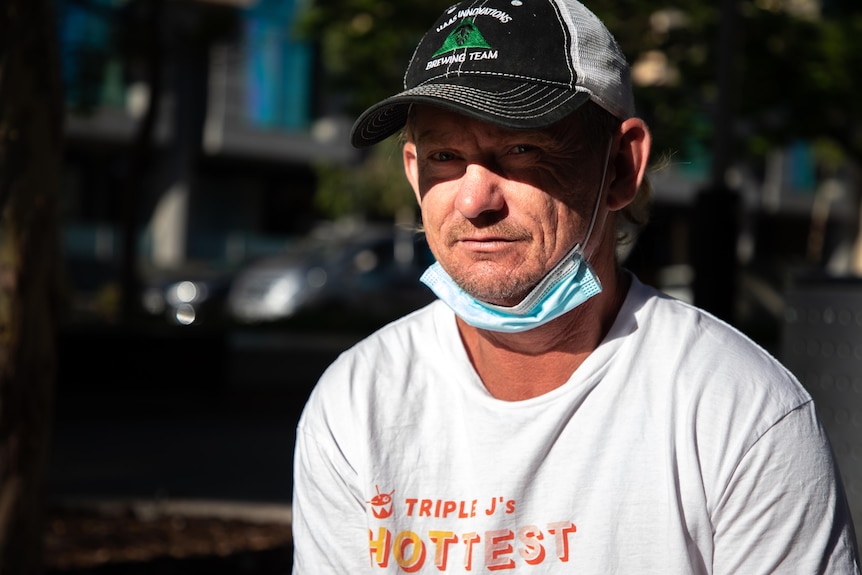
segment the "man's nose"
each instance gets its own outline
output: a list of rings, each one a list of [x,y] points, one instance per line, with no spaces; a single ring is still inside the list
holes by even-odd
[[[469,163],[461,180],[456,201],[456,209],[467,219],[478,218],[482,213],[500,211],[505,207],[505,200],[503,191],[500,185],[501,176],[485,165],[480,163]]]

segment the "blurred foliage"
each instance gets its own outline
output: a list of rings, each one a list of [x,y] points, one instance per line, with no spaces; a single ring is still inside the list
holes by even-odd
[[[415,211],[416,202],[412,191],[403,174],[401,155],[401,143],[398,138],[390,138],[366,151],[360,170],[324,165],[317,167],[318,187],[315,196],[315,202],[318,209],[335,218],[345,217],[354,214],[363,214],[372,219],[389,219],[393,216],[403,214],[404,210]]]
[[[862,108],[858,96],[862,83],[859,73],[862,68],[862,4],[856,3],[853,8],[827,14],[822,18],[805,17],[757,7],[762,1],[744,4],[744,15],[747,28],[741,52],[747,56],[740,59],[741,94],[738,113],[745,123],[744,135],[749,152],[760,153],[770,147],[798,139],[816,141],[820,150],[831,149],[840,151],[857,166],[862,158]],[[833,161],[820,167],[835,166]]]
[[[315,0],[309,3],[300,21],[300,33],[315,39],[319,46],[324,76],[324,90],[343,98],[342,105],[345,112],[354,118],[368,106],[401,90],[404,73],[415,48],[425,31],[443,10],[452,4],[451,0]],[[400,146],[395,137],[364,152],[359,166],[349,167],[326,165],[317,166],[318,188],[315,199],[318,209],[332,218],[359,212],[373,219],[395,217],[406,208],[415,209],[415,198],[403,174]]]
[[[735,40],[734,76],[732,90],[734,159],[760,166],[770,150],[801,139],[812,141],[822,171],[829,172],[849,161],[859,166],[862,155],[862,107],[858,99],[862,82],[862,4],[856,0],[739,0],[734,32]],[[653,131],[655,157],[673,156],[675,162],[710,153],[713,133],[712,117],[719,95],[717,75],[721,3],[692,0],[594,0],[586,3],[614,33],[633,68],[638,113],[649,123]],[[346,97],[345,110],[355,116],[369,105],[400,90],[403,74],[418,40],[438,14],[451,3],[447,0],[317,0],[309,7],[301,25],[303,32],[319,39],[324,70],[331,82],[327,87]],[[336,200],[337,191],[359,190],[363,204],[389,210],[393,185],[401,187],[407,200],[413,200],[401,173],[399,154],[387,150],[382,153],[370,152],[358,170],[321,168],[325,208],[343,207],[348,200]],[[382,160],[391,160],[390,170],[381,169]],[[378,203],[373,201],[375,188],[381,193]]]
[[[316,39],[320,46],[322,63],[328,84],[325,88],[346,96],[345,111],[356,116],[368,105],[400,91],[405,70],[415,47],[427,29],[445,8],[452,4],[452,0],[314,0],[309,2],[300,20],[300,33]]]

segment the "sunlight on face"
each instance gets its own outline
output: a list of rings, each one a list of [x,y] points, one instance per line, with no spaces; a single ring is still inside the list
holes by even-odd
[[[430,246],[441,265],[462,288],[477,299],[502,305],[512,305],[521,300],[576,243],[583,240],[601,177],[600,161],[578,134],[577,119],[567,120],[567,125],[540,131],[513,130],[499,127],[438,108],[423,106],[414,110],[404,151],[405,169],[421,204],[424,225]]]

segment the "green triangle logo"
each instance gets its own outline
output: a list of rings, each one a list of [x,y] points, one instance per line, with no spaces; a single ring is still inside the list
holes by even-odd
[[[436,57],[445,53],[462,48],[491,48],[483,36],[474,23],[472,18],[467,18],[460,23],[447,37],[441,47],[434,53],[432,57]]]

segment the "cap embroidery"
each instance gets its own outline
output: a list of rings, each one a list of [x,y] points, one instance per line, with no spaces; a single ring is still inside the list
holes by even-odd
[[[493,124],[510,127],[543,128],[569,114],[590,99],[619,118],[626,118],[634,114],[629,67],[616,41],[600,20],[577,0],[462,0],[444,12],[421,39],[403,77],[403,91],[370,107],[359,117],[351,130],[351,142],[358,148],[382,141],[403,126],[409,103],[438,101],[442,105]],[[510,28],[522,18],[525,23]]]
[[[476,48],[491,49],[491,47],[487,42],[471,18],[467,18],[460,23],[456,28],[452,30],[444,41],[442,46],[431,56],[433,58],[454,50],[465,48]]]

